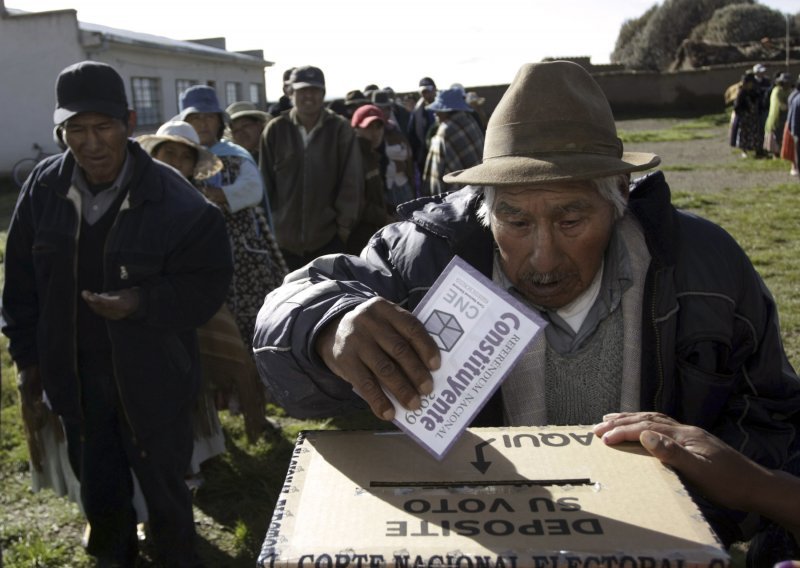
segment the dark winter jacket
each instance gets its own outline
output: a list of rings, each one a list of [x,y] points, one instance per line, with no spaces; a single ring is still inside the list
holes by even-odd
[[[225,298],[232,274],[231,252],[222,214],[173,169],[152,160],[134,141],[127,143],[133,160],[133,171],[126,197],[108,235],[104,252],[104,292],[139,287],[141,303],[135,315],[116,321],[104,319],[111,343],[114,374],[123,410],[135,437],[143,438],[157,431],[192,400],[201,381],[195,329],[215,313]],[[76,347],[76,309],[80,291],[76,289],[77,246],[81,219],[80,195],[70,182],[76,163],[70,151],[39,164],[21,191],[8,233],[3,301],[4,332],[9,338],[9,351],[19,369],[38,364],[44,390],[53,410],[67,421],[78,422],[82,417]]]

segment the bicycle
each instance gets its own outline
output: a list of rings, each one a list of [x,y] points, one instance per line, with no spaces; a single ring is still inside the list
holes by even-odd
[[[12,179],[18,188],[22,188],[26,180],[36,165],[42,160],[50,156],[51,154],[46,153],[38,143],[33,143],[32,147],[36,152],[36,156],[23,158],[16,162],[12,168]]]

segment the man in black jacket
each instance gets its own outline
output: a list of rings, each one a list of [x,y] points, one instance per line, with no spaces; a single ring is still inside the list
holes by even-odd
[[[800,383],[783,350],[774,300],[742,249],[719,226],[673,209],[664,176],[658,171],[628,184],[630,173],[655,167],[660,160],[653,154],[623,152],[608,102],[596,82],[580,66],[564,61],[523,66],[490,119],[481,165],[445,176],[447,182],[470,185],[457,192],[404,204],[399,211],[406,221],[385,227],[358,257],[326,257],[293,274],[264,302],[254,340],[260,373],[290,414],[321,417],[368,404],[375,415],[390,421],[395,414],[385,390],[411,410],[431,391],[431,371],[439,367],[439,351],[422,325],[411,313],[452,257],[456,254],[539,312],[550,323],[521,359],[473,425],[590,424],[612,412],[657,411],[709,430],[746,455],[772,468],[797,469]],[[703,503],[704,512],[725,543],[749,537],[755,524],[745,515]]]
[[[18,369],[23,411],[34,422],[43,400],[63,421],[71,465],[81,485],[81,501],[92,530],[87,549],[103,565],[133,566],[137,555],[136,518],[132,503],[134,471],[147,506],[151,535],[161,565],[197,566],[191,496],[183,478],[189,466],[193,443],[191,408],[201,379],[195,329],[215,313],[223,301],[231,279],[232,261],[223,216],[176,171],[152,159],[130,139],[136,116],[128,109],[122,78],[108,65],[86,60],[63,69],[57,80],[54,120],[67,151],[38,165],[23,187],[8,232],[3,303],[4,332],[9,338],[9,350]]]

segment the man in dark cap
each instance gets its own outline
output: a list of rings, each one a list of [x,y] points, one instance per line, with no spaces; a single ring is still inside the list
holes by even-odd
[[[296,269],[321,255],[343,251],[364,204],[364,182],[360,153],[353,130],[348,120],[324,107],[325,81],[323,72],[317,67],[306,66],[293,69],[290,80],[294,108],[269,122],[261,139],[260,167],[272,209],[276,238],[289,268]]]
[[[137,556],[136,517],[132,504],[134,471],[147,506],[152,539],[161,566],[197,566],[191,496],[183,478],[189,466],[193,443],[191,409],[201,379],[195,329],[211,317],[224,300],[233,270],[223,216],[176,171],[152,159],[129,137],[135,125],[135,111],[129,110],[122,79],[111,66],[88,60],[66,67],[57,77],[54,121],[66,151],[39,164],[22,189],[8,232],[3,297],[4,332],[9,338],[9,350],[18,370],[23,412],[35,423],[43,401],[61,418],[66,435],[70,463],[81,485],[81,501],[91,529],[87,550],[103,566],[133,566]]]
[[[456,255],[541,315],[549,324],[524,353],[472,426],[521,426],[600,423],[610,413],[646,411],[705,428],[747,456],[769,468],[800,473],[800,382],[783,349],[775,301],[743,250],[722,228],[674,208],[663,172],[654,172],[631,181],[631,174],[656,167],[660,160],[655,154],[623,151],[609,103],[596,81],[578,64],[561,61],[523,65],[489,120],[482,163],[444,176],[444,182],[469,185],[449,194],[419,199],[398,208],[405,221],[389,225],[372,239],[360,256],[328,256],[293,274],[264,302],[253,337],[259,370],[280,404],[297,417],[325,416],[368,406],[380,419],[393,420],[396,409],[384,392],[389,392],[407,409],[418,410],[432,391],[432,372],[440,367],[442,356],[434,340],[412,313],[450,260]],[[748,539],[768,521],[711,504],[700,494],[693,495],[724,544]]]
[[[420,96],[408,120],[407,132],[414,156],[415,163],[420,176],[423,171],[429,147],[428,143],[430,138],[429,134],[435,123],[435,114],[426,107],[435,100],[437,90],[435,82],[430,77],[423,77],[419,82],[419,90]]]

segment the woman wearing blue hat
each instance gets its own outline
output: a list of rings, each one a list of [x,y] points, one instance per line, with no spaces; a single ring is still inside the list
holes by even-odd
[[[236,322],[247,345],[251,345],[256,316],[268,291],[280,284],[287,270],[282,257],[272,248],[271,218],[261,175],[251,155],[246,149],[222,138],[228,117],[219,104],[215,90],[210,86],[196,85],[181,93],[179,119],[193,125],[201,144],[222,161],[223,167],[220,172],[198,184],[199,189],[213,202],[220,206],[224,214],[233,250],[234,264],[234,276],[226,302],[236,318]]]
[[[446,184],[442,179],[446,174],[471,167],[481,162],[484,142],[484,135],[472,114],[472,109],[465,99],[463,87],[456,86],[438,92],[435,100],[426,108],[435,113],[437,120],[436,132],[431,139],[423,174],[423,195],[434,195],[460,188]]]

